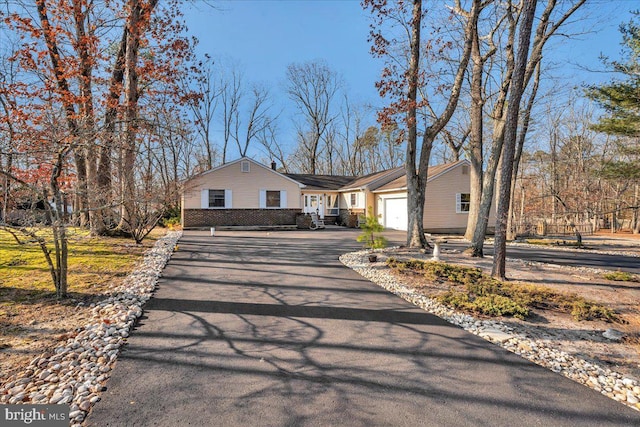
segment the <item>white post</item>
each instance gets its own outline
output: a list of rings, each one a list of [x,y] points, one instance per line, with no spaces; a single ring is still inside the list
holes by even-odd
[[[210,230],[211,237],[212,236],[214,236],[215,232],[215,227],[211,227]]]
[[[434,245],[433,255],[432,260],[435,261],[440,261],[440,242],[435,242]]]

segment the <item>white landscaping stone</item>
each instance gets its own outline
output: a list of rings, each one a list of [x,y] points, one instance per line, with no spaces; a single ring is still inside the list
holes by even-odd
[[[514,336],[498,329],[492,328],[488,328],[490,329],[485,329],[480,332],[479,335],[480,336],[495,342],[503,343],[510,340],[515,337]]]
[[[415,292],[410,288],[404,285],[400,279],[390,273],[389,269],[371,268],[365,260],[366,252],[361,251],[342,255],[340,261],[363,276],[394,294],[474,334],[485,337],[507,349],[533,362],[546,367],[578,382],[587,385],[611,398],[624,402],[634,409],[639,410],[640,388],[636,382],[627,385],[621,374],[588,362],[553,347],[553,337],[535,340],[528,338],[524,332],[515,333],[505,325],[497,321],[476,319],[472,316],[458,312],[424,296]],[[627,387],[626,395],[620,392],[614,394],[612,388],[616,380],[621,380],[621,384]],[[608,330],[606,335],[612,335]]]
[[[21,373],[7,380],[4,385],[0,384],[0,403],[29,403],[72,404],[70,418],[74,422],[80,423],[85,417],[92,404],[100,400],[100,396],[89,394],[89,390],[93,393],[99,393],[106,389],[103,384],[116,358],[123,341],[122,337],[126,337],[138,317],[142,315],[142,306],[150,297],[155,288],[162,269],[171,256],[178,240],[182,236],[182,232],[169,232],[150,249],[134,270],[114,292],[113,296],[109,297],[97,304],[91,303],[92,314],[83,330],[68,340],[66,344],[55,349],[53,357],[42,355],[33,359],[29,366],[40,370]],[[24,392],[26,384],[29,384],[29,393]],[[99,364],[99,356],[104,356]]]
[[[602,335],[606,338],[613,341],[619,341],[623,339],[625,335],[621,332],[617,330],[610,328],[605,331]]]

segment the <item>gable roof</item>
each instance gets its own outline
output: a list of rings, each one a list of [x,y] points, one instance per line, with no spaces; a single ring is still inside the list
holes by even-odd
[[[187,179],[185,183],[238,163],[242,161],[247,161],[296,184],[301,188],[312,190],[348,192],[367,190],[377,193],[382,192],[402,191],[407,189],[407,182],[404,166],[373,173],[362,177],[302,174],[283,174],[248,157],[244,157],[221,165]],[[457,162],[429,167],[427,182],[428,182],[461,165],[470,165],[469,160],[461,160]]]
[[[446,173],[462,165],[470,165],[469,160],[460,160],[456,162],[434,166],[430,166],[427,173],[427,183]],[[375,192],[384,192],[401,191],[407,189],[407,182],[406,173],[390,182],[387,183],[372,191]]]
[[[341,191],[368,190],[372,191],[381,186],[399,177],[404,174],[404,167],[397,167],[395,168],[370,174],[363,177],[360,177],[345,185],[339,189]]]
[[[185,185],[188,182],[201,177],[219,170],[233,165],[238,163],[242,161],[248,161],[252,164],[264,169],[296,184],[302,188],[306,186],[302,183],[292,178],[260,163],[248,157],[242,157],[238,159],[227,163],[226,163],[203,172],[196,175],[184,181]]]
[[[357,177],[345,176],[322,175],[302,174],[283,174],[286,176],[305,185],[305,189],[316,190],[323,190],[336,191],[353,180]]]

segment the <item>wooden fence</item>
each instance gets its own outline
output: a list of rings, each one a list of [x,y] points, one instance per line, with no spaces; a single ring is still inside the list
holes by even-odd
[[[532,223],[515,225],[513,230],[516,236],[522,237],[543,236],[562,236],[575,235],[575,227],[569,224],[549,224],[541,221],[537,223]],[[594,233],[594,225],[591,223],[582,223],[574,225],[582,235],[590,235]]]
[[[593,224],[589,223],[584,223],[572,225],[568,224],[550,224],[543,222],[539,222],[536,228],[536,234],[541,236],[556,235],[574,235],[576,230],[583,235],[589,235],[594,233],[594,228]]]

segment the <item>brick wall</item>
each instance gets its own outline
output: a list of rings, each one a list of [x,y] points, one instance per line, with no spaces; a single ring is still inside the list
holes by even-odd
[[[339,213],[339,217],[338,221],[339,221],[341,225],[352,228],[358,228],[358,215],[364,214],[364,209],[350,209],[352,210],[344,209],[340,209]]]
[[[183,227],[186,228],[218,226],[243,226],[266,225],[296,225],[296,214],[300,213],[300,209],[193,209],[185,209],[183,213]]]

